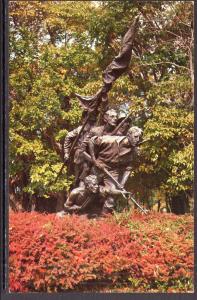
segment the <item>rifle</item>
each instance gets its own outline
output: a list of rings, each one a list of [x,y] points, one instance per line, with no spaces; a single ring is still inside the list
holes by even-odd
[[[129,113],[116,127],[110,134],[111,135],[116,135],[116,134],[118,131],[127,120],[128,120],[132,113]]]
[[[149,139],[141,140],[143,141],[139,142],[137,146],[138,146],[148,141],[150,141],[150,137]]]
[[[101,170],[110,178],[111,178],[116,185],[121,191],[126,192],[127,192],[124,188],[111,174],[105,167],[102,167]],[[136,201],[131,195],[130,193],[129,195],[130,199],[135,203],[137,207],[141,209],[146,215],[147,213]],[[83,154],[87,160],[91,161],[92,162],[93,162],[90,155],[86,152],[83,153]],[[82,207],[86,206],[86,205],[89,200],[88,198],[83,204]]]

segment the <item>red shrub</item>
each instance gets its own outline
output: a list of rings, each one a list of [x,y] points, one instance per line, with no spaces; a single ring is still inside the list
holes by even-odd
[[[118,284],[130,286],[132,291],[141,291],[145,292],[152,289],[157,289],[161,291],[171,289],[186,291],[192,288],[193,256],[193,238],[192,234],[193,224],[192,216],[180,217],[168,214],[152,214],[145,216],[134,214],[128,216],[120,215],[119,219],[111,217],[104,220],[88,220],[84,217],[74,216],[67,216],[61,219],[53,215],[46,215],[35,213],[10,213],[10,256],[9,260],[10,286],[10,291],[41,291],[46,292],[63,291],[71,289],[85,290],[84,284],[91,282],[98,283],[105,280],[111,286]]]

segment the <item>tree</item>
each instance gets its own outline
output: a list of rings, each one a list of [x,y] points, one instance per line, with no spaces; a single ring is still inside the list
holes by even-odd
[[[193,2],[165,1],[156,2],[100,1],[95,5],[94,1],[34,1],[10,1],[10,133],[10,190],[12,194],[13,203],[20,198],[24,209],[32,209],[32,202],[41,198],[39,206],[48,201],[52,211],[58,202],[60,208],[72,180],[66,176],[66,168],[56,184],[54,180],[62,164],[62,143],[67,133],[79,124],[82,112],[76,99],[69,96],[76,92],[89,95],[93,94],[102,86],[102,72],[119,51],[122,37],[135,16],[140,14],[140,24],[139,31],[135,39],[131,62],[128,71],[117,80],[109,94],[110,104],[118,109],[128,107],[133,113],[133,124],[141,126],[144,130],[144,137],[151,139],[142,148],[141,163],[134,168],[128,188],[133,190],[137,196],[150,206],[153,195],[157,190],[166,197],[168,207],[177,211],[172,199],[179,197],[187,199],[191,196],[193,177],[193,25]]]

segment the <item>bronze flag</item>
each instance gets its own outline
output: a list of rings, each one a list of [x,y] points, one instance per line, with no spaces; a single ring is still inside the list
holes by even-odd
[[[112,86],[113,82],[118,78],[125,72],[129,65],[131,57],[133,43],[138,23],[139,17],[137,17],[131,25],[124,37],[122,42],[122,46],[120,51],[119,53],[114,59],[107,67],[103,73],[103,81],[104,85],[103,86],[95,95],[91,96],[82,96],[78,94],[75,93],[75,95],[79,100],[81,104],[82,107],[85,111],[92,112],[97,110],[101,103],[105,103],[105,107],[107,110],[108,104],[108,100],[107,95]]]

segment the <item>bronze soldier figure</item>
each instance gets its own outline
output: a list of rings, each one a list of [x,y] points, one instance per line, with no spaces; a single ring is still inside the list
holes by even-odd
[[[89,217],[95,216],[99,216],[101,214],[104,203],[107,196],[112,194],[115,195],[122,195],[124,198],[126,194],[130,193],[125,191],[124,192],[116,188],[115,187],[112,191],[111,189],[104,186],[99,185],[98,179],[97,176],[93,175],[88,175],[84,180],[84,186],[73,189],[68,197],[66,202],[64,206],[65,206],[65,211],[71,213],[77,213],[82,214],[86,213]]]
[[[97,167],[95,170],[96,174],[102,173],[102,169],[105,168],[112,176],[116,180],[114,180],[105,174],[103,176],[104,186],[110,189],[111,191],[116,188],[116,181],[124,188],[130,174],[132,167],[131,165],[137,154],[137,146],[140,141],[142,135],[142,131],[140,128],[133,126],[128,131],[127,136],[112,136],[106,135],[98,137],[96,136],[91,138],[89,142],[89,149],[91,157],[93,162]],[[112,211],[114,209],[115,203],[114,197],[109,196],[106,200],[104,206],[104,210],[108,211]]]
[[[86,176],[90,174],[91,169],[92,165],[93,164],[88,161],[87,162],[86,156],[83,155],[84,152],[89,152],[88,145],[89,140],[94,136],[101,136],[104,134],[108,134],[112,132],[116,126],[117,124],[118,116],[117,112],[113,109],[108,109],[104,114],[103,118],[103,122],[104,124],[100,126],[92,126],[88,132],[84,136],[83,142],[80,145],[80,156],[84,163],[83,164],[83,169],[80,169],[77,167],[79,173],[79,185],[81,186],[84,184],[83,181]]]
[[[76,186],[81,183],[80,182],[80,175],[83,171],[83,170],[88,168],[87,163],[83,158],[82,155],[82,150],[81,146],[84,140],[89,133],[91,129],[94,125],[96,121],[96,115],[94,114],[90,114],[86,124],[85,125],[83,130],[80,135],[81,127],[83,126],[80,126],[72,131],[68,133],[64,141],[64,162],[66,163],[68,162],[74,166],[74,170],[75,180],[74,186]],[[79,134],[80,134],[78,141],[75,146],[73,150],[73,154],[72,157],[69,157],[70,153],[70,150],[72,146],[73,142]]]

